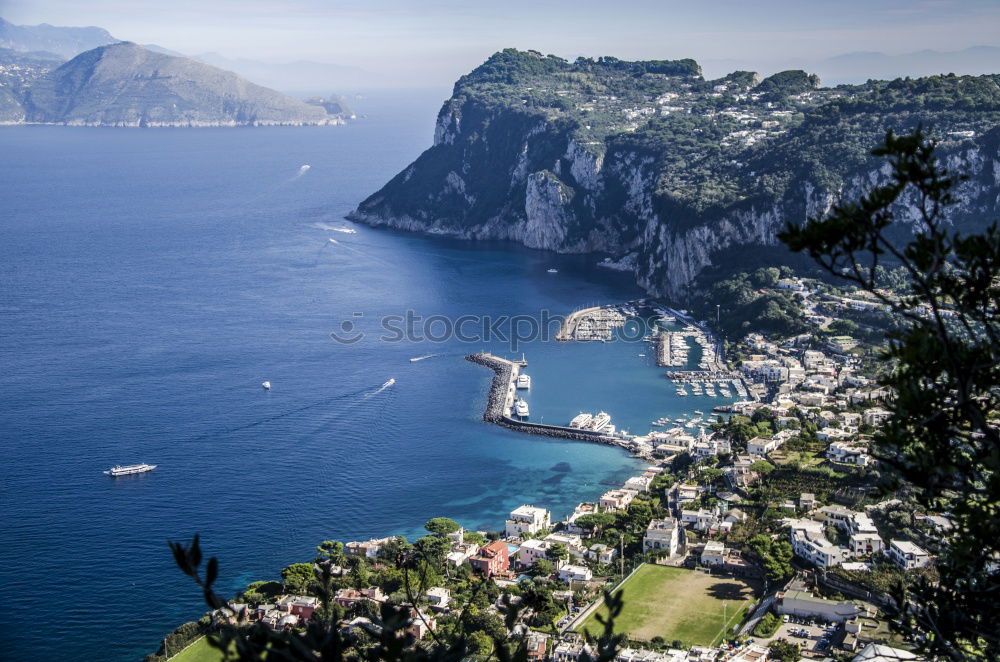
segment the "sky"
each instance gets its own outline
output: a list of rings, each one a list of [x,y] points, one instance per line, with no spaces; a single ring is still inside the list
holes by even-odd
[[[612,55],[625,59],[696,58],[710,72],[746,68],[761,71],[803,67],[822,58],[864,50],[897,54],[929,49],[952,51],[978,45],[1000,46],[1000,0],[493,0],[168,0],[0,0],[0,16],[16,24],[95,25],[109,30],[115,37],[145,44],[152,43],[190,55],[216,51],[228,57],[280,62],[308,60],[362,68],[384,83],[447,85],[503,47],[533,49],[566,57]]]

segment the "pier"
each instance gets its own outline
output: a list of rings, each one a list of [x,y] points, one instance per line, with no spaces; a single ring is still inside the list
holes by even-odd
[[[587,441],[622,447],[628,450],[628,439],[604,434],[600,432],[569,427],[522,421],[511,416],[511,409],[516,392],[515,381],[519,371],[517,363],[488,353],[478,353],[465,356],[466,360],[493,370],[494,374],[482,420],[516,431],[557,438]]]

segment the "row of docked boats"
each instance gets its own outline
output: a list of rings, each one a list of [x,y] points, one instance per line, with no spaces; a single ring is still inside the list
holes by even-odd
[[[605,412],[601,411],[596,416],[590,413],[581,412],[570,421],[569,427],[583,430],[602,431],[607,428],[611,420],[611,416]]]

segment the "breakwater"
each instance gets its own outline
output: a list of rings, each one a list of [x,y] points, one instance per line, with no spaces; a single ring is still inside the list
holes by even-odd
[[[514,380],[519,372],[515,363],[488,353],[476,353],[464,357],[470,362],[489,368],[494,372],[483,417],[484,421],[524,433],[567,439],[587,441],[628,448],[628,440],[594,431],[518,420],[510,416],[510,408],[515,392]]]

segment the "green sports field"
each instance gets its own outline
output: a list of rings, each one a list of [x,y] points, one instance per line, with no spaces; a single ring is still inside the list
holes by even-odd
[[[212,647],[209,643],[207,638],[203,636],[179,653],[170,658],[170,662],[222,662],[223,658],[222,651]]]
[[[615,633],[622,633],[635,640],[646,641],[658,636],[669,642],[680,640],[686,645],[713,645],[731,633],[732,627],[739,624],[753,601],[754,591],[750,585],[739,579],[710,575],[702,571],[646,564],[638,569],[615,593],[624,595],[624,607],[615,624]],[[597,613],[607,617],[607,608],[602,606],[587,618],[577,629],[597,636],[603,629],[595,617]]]

